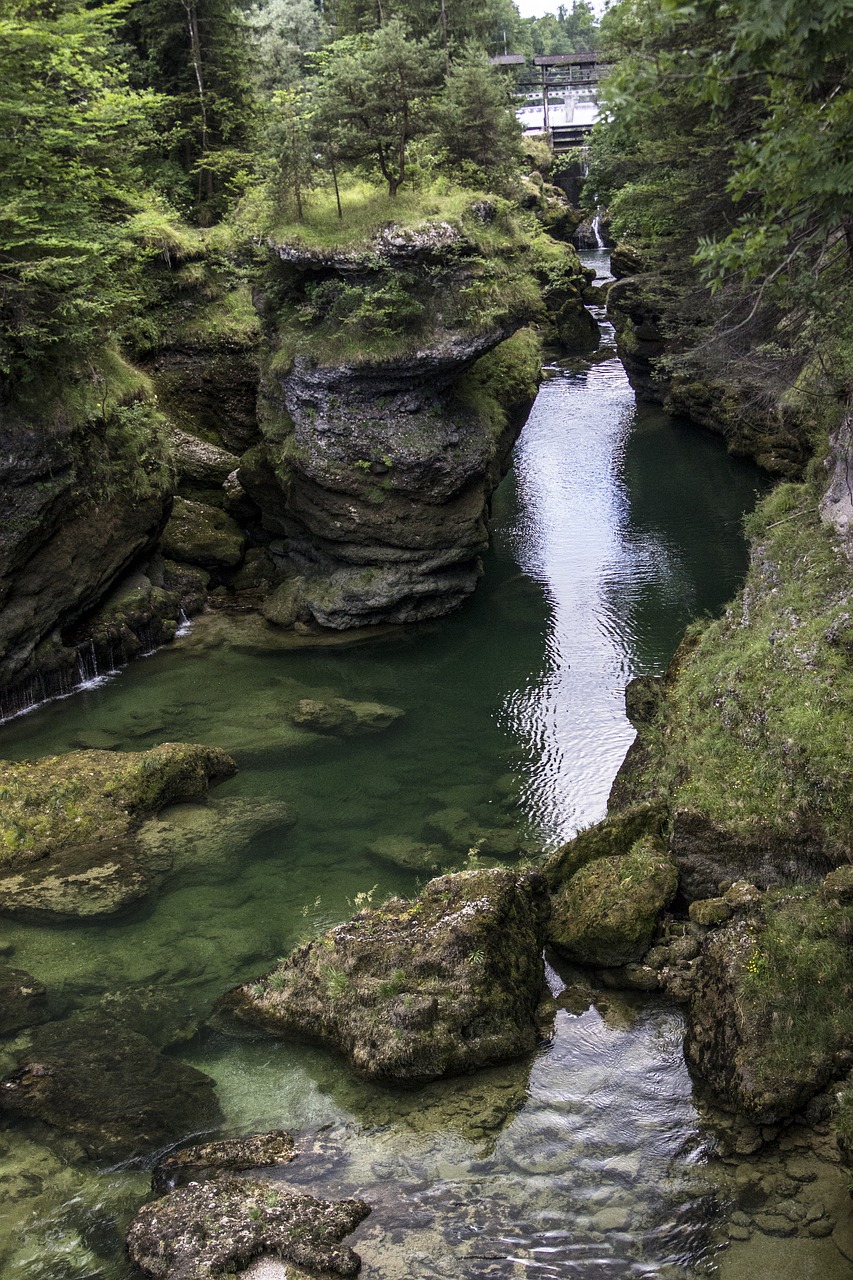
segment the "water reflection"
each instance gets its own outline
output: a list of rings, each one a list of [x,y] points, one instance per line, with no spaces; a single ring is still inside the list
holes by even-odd
[[[541,589],[551,609],[541,668],[504,697],[498,721],[525,746],[527,765],[522,804],[548,844],[556,844],[604,814],[610,784],[634,734],[624,712],[624,687],[635,674],[662,673],[686,624],[703,611],[716,611],[733,593],[746,565],[740,530],[741,512],[751,507],[759,481],[755,468],[727,457],[719,441],[682,426],[654,408],[637,405],[623,368],[611,349],[612,329],[604,324],[602,349],[590,363],[574,361],[551,368],[517,447],[515,469],[517,515],[497,528],[496,538]]]

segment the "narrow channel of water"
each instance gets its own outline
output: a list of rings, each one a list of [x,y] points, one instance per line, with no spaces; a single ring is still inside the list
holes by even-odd
[[[473,850],[508,839],[535,854],[603,815],[609,785],[633,734],[622,708],[625,683],[637,672],[662,672],[688,619],[721,609],[746,568],[741,521],[762,482],[755,468],[726,456],[719,441],[636,404],[621,366],[606,346],[593,357],[552,366],[516,451],[515,469],[496,495],[493,545],[477,596],[453,618],[351,644],[293,650],[272,631],[215,616],[200,620],[184,639],[108,681],[0,728],[0,756],[24,758],[86,746],[138,749],[166,740],[214,742],[235,754],[241,772],[214,797],[233,817],[225,848],[215,829],[195,847],[194,863],[138,912],[106,926],[41,926],[3,922],[13,961],[49,985],[57,1014],[124,1001],[175,1027],[174,1052],[216,1078],[230,1132],[282,1126],[302,1130],[305,1152],[285,1175],[324,1194],[359,1193],[377,1206],[355,1239],[369,1278],[560,1276],[583,1280],[692,1274],[711,1254],[716,1195],[681,1053],[682,1014],[658,1001],[586,993],[574,974],[549,974],[559,1007],[550,1043],[533,1060],[406,1094],[365,1085],[324,1050],[192,1031],[221,990],[262,970],[303,936],[349,915],[357,896],[417,891],[417,876],[387,860],[388,842],[426,842],[435,848],[435,868],[463,866]],[[127,1274],[119,1243],[124,1222],[147,1189],[143,1172],[85,1168],[32,1134],[0,1133],[7,1198],[0,1208],[0,1272],[12,1280],[117,1280]],[[382,735],[324,741],[293,726],[288,713],[300,697],[371,699],[401,708],[405,716]],[[281,822],[282,801],[297,821]]]

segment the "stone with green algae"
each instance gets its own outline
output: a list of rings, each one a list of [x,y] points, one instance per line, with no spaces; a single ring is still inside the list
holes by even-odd
[[[0,911],[52,916],[105,915],[127,906],[149,891],[162,868],[152,864],[136,836],[144,821],[170,804],[204,798],[210,785],[237,772],[232,758],[217,748],[197,744],[165,743],[144,752],[77,751],[32,762],[0,762]]]
[[[661,840],[654,836],[642,836],[626,854],[594,859],[579,868],[554,895],[549,940],[561,954],[579,963],[605,967],[617,967],[639,960],[649,947],[659,916],[675,895],[678,883],[677,869]]]
[[[77,1140],[92,1159],[124,1159],[148,1153],[194,1130],[221,1122],[213,1081],[202,1072],[160,1052],[148,1039],[101,1015],[89,1015],[46,1024],[33,1031],[30,1046],[19,1053],[17,1069],[0,1081],[0,1110],[10,1116],[40,1120],[49,1127]]]
[[[339,1243],[367,1217],[371,1208],[362,1200],[327,1201],[278,1188],[274,1184],[233,1177],[206,1182],[193,1183],[141,1208],[127,1232],[127,1251],[138,1270],[155,1280],[208,1280],[244,1271],[256,1257],[271,1257],[295,1264],[316,1275],[354,1276],[361,1268],[359,1255]]]
[[[234,988],[220,1001],[220,1010],[278,1035],[316,1038],[342,1051],[355,1069],[369,1077],[421,1081],[469,1071],[521,1056],[535,1048],[539,1038],[538,1012],[543,992],[542,948],[549,907],[546,885],[539,873],[489,869],[445,875],[429,882],[415,901],[394,898],[380,907],[368,909],[299,948],[260,980]]]

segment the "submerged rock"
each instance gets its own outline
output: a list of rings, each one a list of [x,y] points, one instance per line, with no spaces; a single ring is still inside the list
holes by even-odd
[[[319,1039],[341,1050],[356,1069],[371,1077],[419,1081],[460,1073],[520,1056],[536,1047],[539,1036],[537,1013],[543,986],[542,944],[549,909],[545,883],[539,874],[487,869],[447,875],[431,881],[413,902],[396,898],[379,908],[366,910],[298,949],[260,981],[236,987],[222,999],[220,1007],[277,1035],[296,1034]]]
[[[625,855],[597,858],[579,868],[564,887],[554,895],[549,940],[565,956],[583,964],[615,967],[639,960],[649,947],[659,915],[675,895],[678,883],[677,868],[658,837],[644,836]]]
[[[292,722],[299,727],[317,732],[338,734],[343,736],[382,731],[404,716],[404,710],[376,702],[360,702],[337,698],[326,701],[304,698],[299,701],[291,716]]]
[[[87,1154],[94,1159],[123,1159],[148,1153],[184,1134],[218,1123],[221,1119],[213,1081],[197,1069],[162,1054],[149,1040],[105,1017],[93,1015],[46,1024],[33,1032],[31,1046],[18,1055],[18,1069],[0,1082],[0,1109],[9,1115],[37,1119],[80,1142]]]
[[[47,1008],[47,994],[45,986],[25,971],[6,965],[0,965],[0,1034],[6,1034],[41,1023],[48,1017]]]
[[[210,784],[236,772],[233,760],[218,748],[194,744],[166,743],[144,752],[78,751],[33,762],[0,762],[0,780],[4,793],[0,827],[5,853],[0,865],[0,910],[14,912],[66,916],[109,914],[142,897],[150,889],[162,867],[145,855],[136,833],[144,820],[169,804],[204,797]]]
[[[157,1280],[206,1280],[242,1272],[255,1258],[267,1255],[323,1275],[354,1276],[360,1271],[361,1259],[339,1242],[368,1216],[371,1208],[361,1200],[326,1201],[276,1188],[273,1184],[233,1178],[201,1183],[193,1183],[141,1208],[127,1232],[127,1250],[132,1261],[145,1275]]]
[[[296,1153],[295,1143],[289,1133],[283,1130],[275,1130],[203,1144],[184,1147],[170,1154],[155,1167],[151,1185],[156,1192],[163,1192],[191,1181],[201,1181],[237,1172],[285,1165],[292,1161]]]

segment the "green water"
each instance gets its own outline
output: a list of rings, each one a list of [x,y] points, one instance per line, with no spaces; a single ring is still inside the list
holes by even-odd
[[[301,1130],[303,1153],[285,1177],[322,1194],[363,1194],[376,1208],[354,1239],[368,1275],[383,1278],[557,1276],[581,1278],[691,1275],[715,1255],[720,1183],[710,1168],[681,1053],[682,1014],[657,1000],[625,1000],[577,989],[574,975],[548,975],[560,1007],[551,1041],[533,1060],[406,1094],[366,1085],[321,1049],[197,1030],[222,990],[263,970],[301,938],[350,914],[358,896],[417,891],[417,876],[377,857],[371,847],[382,836],[430,842],[438,867],[458,867],[489,838],[513,836],[533,853],[549,849],[603,814],[609,785],[633,735],[622,708],[625,682],[637,673],[662,671],[689,619],[724,606],[746,568],[740,522],[762,482],[755,468],[728,458],[718,441],[637,404],[613,355],[553,366],[517,448],[514,469],[495,497],[493,544],[478,593],[460,613],[434,624],[379,633],[357,642],[298,648],[258,622],[210,615],[174,646],[0,728],[0,756],[23,758],[85,746],[140,749],[164,740],[210,741],[233,753],[241,772],[214,793],[215,827],[155,898],[116,922],[94,926],[3,924],[13,961],[47,983],[56,1015],[107,1003],[139,1006],[139,1025],[216,1079],[229,1133],[280,1126]],[[125,1276],[120,1233],[147,1191],[144,1171],[77,1165],[70,1149],[46,1147],[38,1133],[2,1132],[0,1255],[3,1277],[54,1280]],[[300,698],[333,696],[387,703],[406,713],[390,730],[368,737],[325,739],[293,727],[289,714]],[[283,802],[296,822],[280,821]]]

